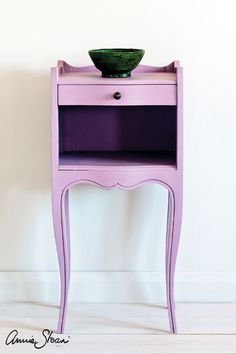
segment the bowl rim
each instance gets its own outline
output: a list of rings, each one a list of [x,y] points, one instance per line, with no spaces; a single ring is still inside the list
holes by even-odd
[[[102,53],[113,52],[111,51],[118,53],[116,52],[129,53],[138,53],[136,52],[144,53],[145,51],[144,49],[130,48],[102,48],[98,49],[92,49],[87,52],[92,53],[97,53],[104,54]]]

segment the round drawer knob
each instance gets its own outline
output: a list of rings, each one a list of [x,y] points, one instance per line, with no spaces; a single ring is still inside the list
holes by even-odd
[[[113,96],[115,98],[113,99],[119,100],[121,97],[121,93],[119,92],[115,92]]]

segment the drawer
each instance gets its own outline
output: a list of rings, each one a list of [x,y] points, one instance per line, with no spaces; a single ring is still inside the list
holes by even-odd
[[[58,85],[58,105],[176,105],[176,85]],[[121,98],[119,99],[114,99],[114,93],[120,92]]]

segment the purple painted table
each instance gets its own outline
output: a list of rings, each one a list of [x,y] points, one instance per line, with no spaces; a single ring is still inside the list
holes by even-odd
[[[177,61],[165,67],[138,66],[132,73],[132,78],[119,79],[101,78],[100,72],[93,66],[83,67],[73,67],[60,60],[56,68],[52,68],[52,204],[54,228],[60,269],[61,285],[61,296],[58,332],[63,334],[65,321],[70,275],[70,245],[68,209],[69,205],[69,188],[73,185],[80,183],[88,183],[103,188],[109,189],[117,187],[128,190],[149,182],[154,182],[163,185],[168,191],[168,213],[166,243],[166,285],[168,312],[171,332],[176,333],[176,325],[174,299],[174,276],[176,259],[180,234],[182,213],[183,151],[182,117],[183,113],[182,80],[182,69]]]

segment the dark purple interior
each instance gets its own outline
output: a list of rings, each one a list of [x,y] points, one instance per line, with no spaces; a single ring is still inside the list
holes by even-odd
[[[93,152],[143,152],[170,153],[176,156],[176,106],[74,106],[59,106],[59,139],[60,153]]]

